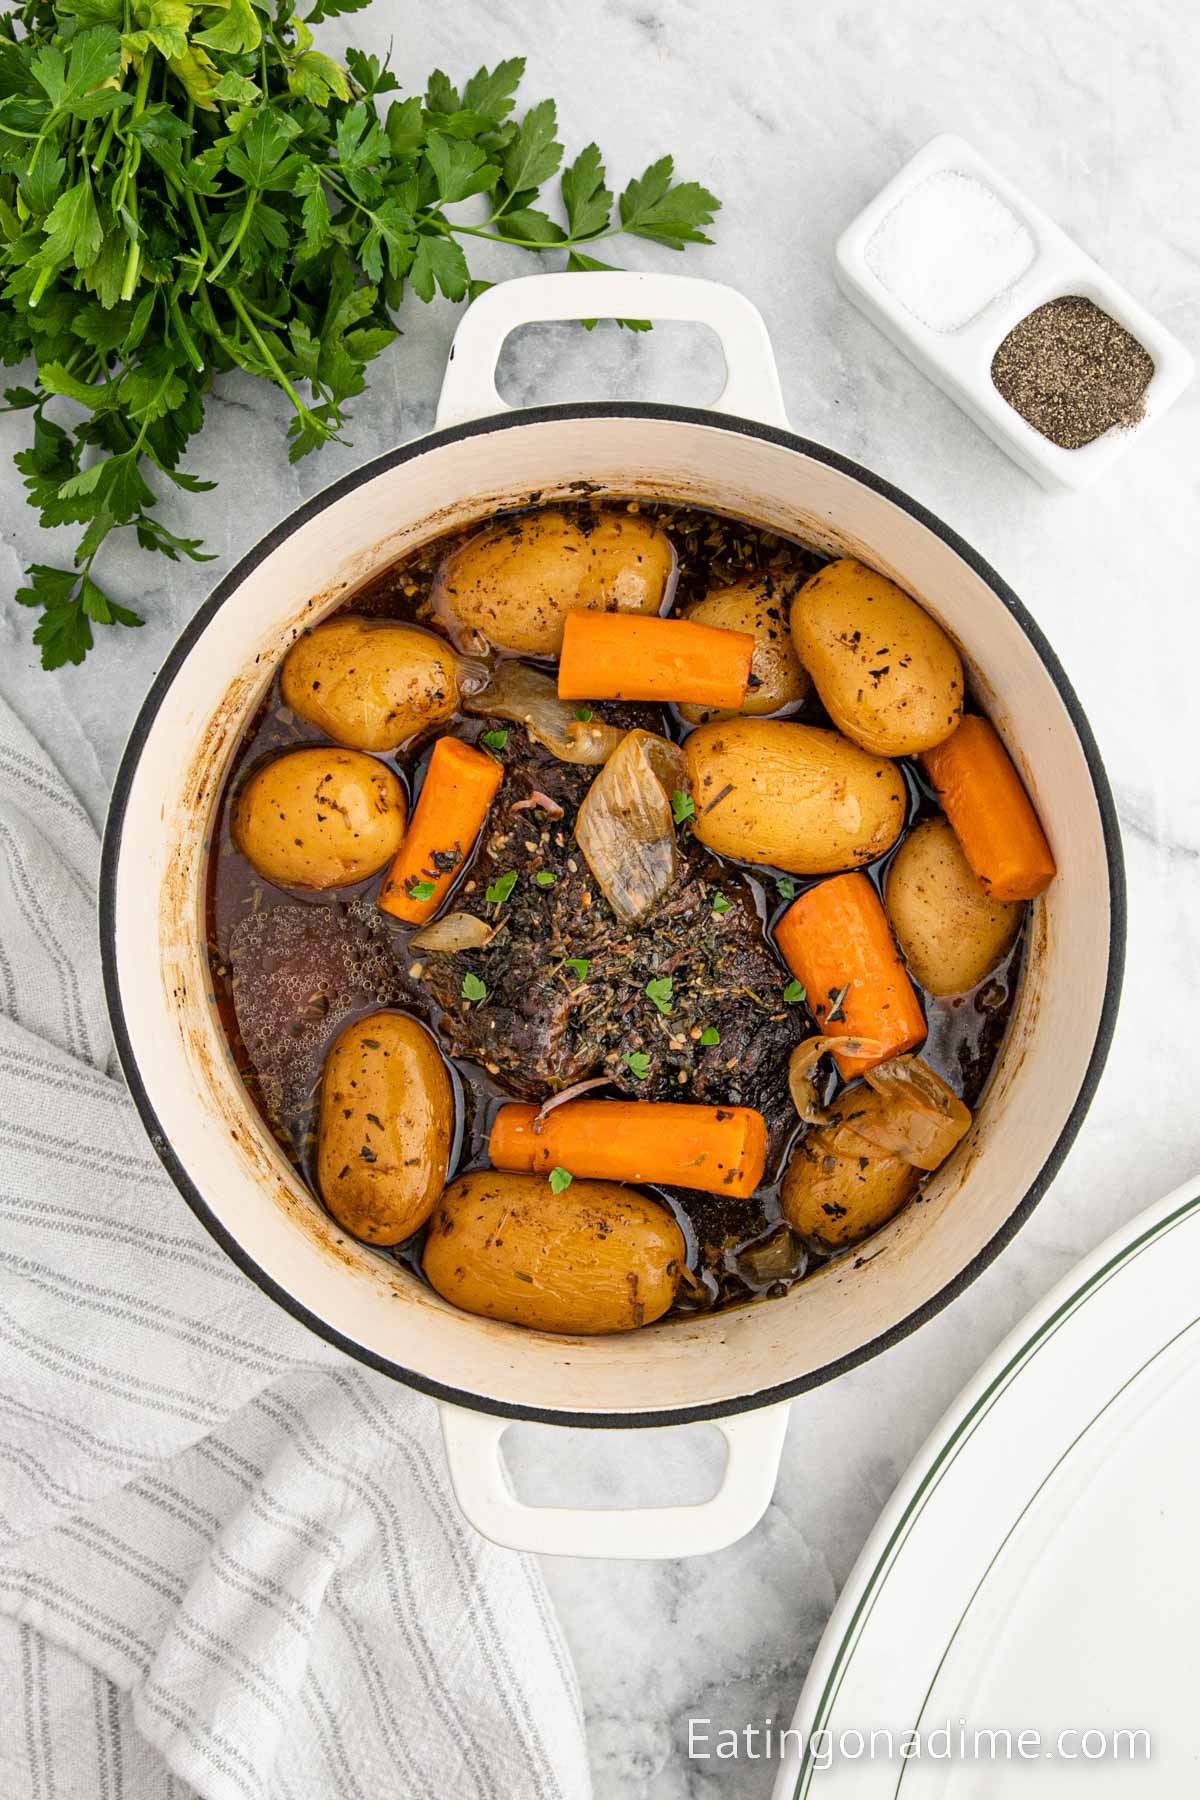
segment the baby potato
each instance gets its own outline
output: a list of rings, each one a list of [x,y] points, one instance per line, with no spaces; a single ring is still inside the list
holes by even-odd
[[[408,624],[349,616],[322,623],[295,643],[282,665],[281,690],[284,703],[339,744],[363,751],[392,751],[427,728],[441,724],[456,712],[458,701],[456,658],[448,643],[434,634]]]
[[[793,646],[788,623],[788,604],[777,580],[769,576],[756,576],[714,590],[687,608],[685,617],[700,624],[751,634],[755,639],[749,686],[739,713],[750,716],[773,714],[802,700],[810,684]],[[693,724],[737,716],[728,711],[684,703],[678,709],[683,718]]]
[[[429,1033],[414,1019],[396,1012],[378,1011],[342,1029],[327,1054],[322,1078],[318,1130],[318,1182],[324,1202],[337,1221],[356,1236],[373,1245],[395,1245],[407,1238],[427,1220],[445,1183],[454,1115],[450,1077]]]
[[[738,718],[697,727],[684,742],[690,790],[695,806],[694,833],[710,850],[743,861],[772,865],[797,874],[831,873],[856,867],[883,854],[898,837],[905,821],[906,799],[904,780],[894,763],[871,756],[834,731],[775,720]]]
[[[685,1257],[684,1237],[670,1213],[632,1188],[608,1181],[577,1179],[557,1195],[542,1175],[484,1170],[459,1177],[447,1187],[430,1220],[423,1257],[424,1273],[440,1296],[469,1312],[539,1330],[577,1334],[596,1334],[626,1330],[652,1322],[666,1312],[673,1301]]]
[[[564,616],[573,609],[658,614],[674,572],[675,554],[670,539],[652,521],[626,512],[606,512],[582,520],[548,509],[489,528],[462,545],[443,565],[431,594],[436,611],[459,649],[482,653],[489,645],[513,653],[557,656],[561,650]]]
[[[865,1140],[859,1140],[843,1125],[835,1134],[812,1130],[798,1142],[790,1157],[781,1186],[780,1203],[785,1217],[794,1230],[833,1249],[858,1242],[892,1218],[916,1192],[921,1172],[896,1155],[882,1154]],[[846,1090],[842,1101],[851,1100],[850,1113],[859,1108],[879,1109],[883,1102],[870,1089],[859,1086]]]
[[[803,586],[791,606],[791,629],[795,648],[834,724],[863,749],[885,756],[910,755],[944,741],[957,725],[963,702],[963,668],[955,645],[924,608],[888,578],[849,557],[826,565]]]
[[[255,771],[238,795],[231,814],[234,844],[264,879],[284,887],[322,889],[358,883],[376,872],[394,856],[402,841],[406,819],[405,793],[398,779],[384,764],[360,752],[321,747],[285,752]]]
[[[1021,922],[1024,904],[993,899],[982,890],[946,817],[940,815],[924,821],[908,834],[890,865],[885,886],[885,904],[889,919],[911,973],[926,991],[936,996],[964,993],[982,981],[1000,961],[1013,942]]]

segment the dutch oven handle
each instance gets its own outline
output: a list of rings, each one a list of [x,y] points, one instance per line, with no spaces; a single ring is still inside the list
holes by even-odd
[[[719,339],[726,366],[727,382],[711,409],[781,427],[788,426],[772,346],[760,313],[748,299],[730,286],[694,277],[650,272],[613,271],[533,275],[499,283],[480,296],[464,315],[455,333],[438,405],[435,429],[458,425],[508,408],[495,387],[496,367],[504,341],[514,329],[534,322],[610,318],[690,321],[707,325]]]
[[[770,1503],[777,1477],[789,1412],[788,1402],[712,1422],[726,1440],[726,1462],[719,1489],[709,1500],[700,1503],[650,1508],[572,1508],[528,1505],[515,1497],[502,1455],[501,1438],[511,1421],[444,1403],[440,1403],[443,1433],[454,1490],[465,1516],[483,1536],[507,1548],[540,1553],[618,1559],[667,1559],[718,1551],[739,1540],[757,1524]],[[615,1454],[620,1454],[621,1433],[610,1434]]]
[[[726,1463],[720,1487],[709,1501],[692,1505],[628,1509],[580,1509],[527,1505],[514,1497],[500,1445],[509,1421],[442,1402],[442,1426],[455,1493],[466,1517],[485,1537],[508,1548],[545,1553],[612,1558],[660,1559],[712,1552],[732,1544],[751,1530],[765,1512],[774,1489],[790,1409],[784,1403],[713,1421],[726,1440]],[[528,276],[498,284],[473,303],[457,328],[437,411],[437,429],[507,410],[495,384],[496,366],[505,340],[514,329],[533,322],[590,318],[634,318],[699,322],[709,327],[719,339],[726,366],[727,382],[712,408],[770,425],[788,426],[773,351],[762,317],[750,301],[729,286],[687,276],[612,271]]]

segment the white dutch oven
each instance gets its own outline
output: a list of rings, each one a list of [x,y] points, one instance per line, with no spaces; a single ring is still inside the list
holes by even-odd
[[[997,1253],[1041,1197],[1079,1127],[1104,1061],[1117,1002],[1123,953],[1123,881],[1113,803],[1090,730],[1063,672],[1035,624],[992,570],[936,518],[867,471],[789,432],[769,342],[757,311],[733,290],[680,276],[596,274],[521,279],[490,290],[465,316],[454,341],[434,434],[370,463],[297,511],[239,563],[185,632],[145,701],[119,774],[104,845],[102,928],[107,992],[125,1073],[156,1148],[188,1204],[243,1270],[296,1317],[361,1361],[440,1398],[454,1486],[464,1509],[484,1533],[510,1546],[601,1555],[677,1555],[718,1548],[746,1532],[766,1507],[774,1482],[790,1398],[893,1344],[949,1302]],[[1051,839],[1060,874],[1033,914],[1025,977],[1004,1054],[970,1136],[912,1206],[872,1240],[870,1258],[834,1262],[783,1299],[598,1340],[536,1334],[455,1311],[389,1259],[346,1240],[300,1183],[251,1109],[213,1018],[202,951],[205,845],[212,809],[237,738],[286,646],[368,577],[422,541],[538,492],[549,499],[584,481],[620,495],[662,496],[713,507],[872,563],[914,593],[961,645],[972,682],[1022,771]],[[587,404],[506,413],[493,383],[497,356],[510,330],[532,320],[623,316],[704,321],[721,339],[729,378],[715,412],[639,404]],[[714,1420],[729,1442],[725,1479],[711,1502],[639,1513],[523,1507],[505,1482],[498,1440],[511,1418],[590,1426],[639,1426]]]

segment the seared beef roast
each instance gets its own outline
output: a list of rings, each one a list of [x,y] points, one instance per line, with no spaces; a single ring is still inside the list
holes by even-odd
[[[530,742],[523,731],[511,731],[504,752],[506,780],[478,855],[452,905],[503,925],[484,950],[419,956],[420,981],[442,1010],[441,1030],[453,1054],[479,1062],[510,1092],[535,1100],[589,1077],[606,1076],[632,1097],[746,1104],[763,1110],[770,1126],[793,1120],[785,1079],[789,1050],[804,1033],[806,1013],[782,1000],[786,977],[766,943],[751,888],[679,829],[677,878],[658,909],[635,929],[618,923],[573,839],[572,821],[595,771],[563,764]],[[518,876],[507,901],[487,904],[487,888],[511,870]],[[462,998],[463,978],[470,972],[486,984],[487,1000],[472,1004]],[[656,987],[659,1005],[646,990],[668,977],[670,988]]]

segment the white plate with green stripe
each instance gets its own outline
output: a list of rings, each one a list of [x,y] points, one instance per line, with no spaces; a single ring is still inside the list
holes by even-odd
[[[861,1556],[824,1635],[801,1696],[773,1800],[852,1795],[855,1800],[1039,1800],[1044,1794],[1195,1796],[1200,1790],[1200,1693],[1196,1653],[1200,1611],[1200,1182],[1192,1182],[1138,1217],[1069,1275],[1005,1342],[951,1408],[903,1479]]]

